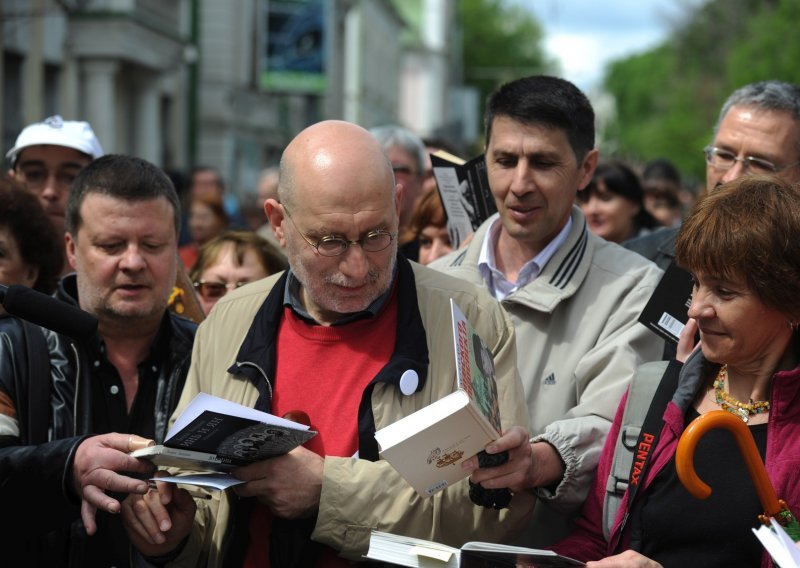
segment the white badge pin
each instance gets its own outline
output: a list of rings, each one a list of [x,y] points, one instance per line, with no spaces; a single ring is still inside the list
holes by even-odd
[[[399,384],[400,384],[400,389],[403,394],[409,396],[415,392],[418,386],[419,382],[418,374],[413,370],[406,370],[401,376]]]

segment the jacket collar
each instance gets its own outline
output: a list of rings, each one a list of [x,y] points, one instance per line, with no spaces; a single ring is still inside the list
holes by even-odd
[[[197,325],[191,321],[166,309],[158,332],[160,340],[169,328],[170,336],[169,348],[174,356],[179,353],[190,353]],[[59,280],[57,288],[52,296],[75,307],[80,308],[78,299],[77,280],[77,273],[71,273],[64,276]],[[170,321],[167,329],[166,320]],[[99,342],[99,334],[95,335]]]
[[[53,295],[56,298],[78,308],[77,274],[73,272],[62,277],[58,282],[57,288]]]
[[[591,259],[594,253],[596,237],[589,234],[584,216],[578,207],[573,206],[571,211],[572,227],[565,241],[545,266],[543,271],[536,279],[509,295],[503,302],[519,303],[543,312],[552,313],[559,303],[575,294],[579,289],[587,275],[592,263],[586,259]],[[500,216],[495,214],[478,228],[472,241],[465,251],[455,256],[451,264],[469,266],[477,272],[481,247],[492,221]]]
[[[426,380],[429,358],[426,336],[419,310],[415,279],[410,262],[399,254],[397,260],[398,316],[395,348],[389,362],[373,380],[369,388],[377,382],[386,382],[398,386],[402,373],[410,369],[417,373],[419,380],[416,392],[422,391]],[[270,384],[265,386],[269,392],[274,387],[275,355],[278,328],[283,314],[283,303],[287,277],[285,272],[274,285],[256,314],[236,357],[236,361],[227,371],[232,374],[246,376],[260,391],[259,403],[263,403],[262,397],[268,397],[267,409],[271,406],[271,393],[264,392],[263,378]]]

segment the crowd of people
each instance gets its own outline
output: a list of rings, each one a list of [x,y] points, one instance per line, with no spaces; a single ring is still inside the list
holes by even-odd
[[[708,437],[697,452],[696,468],[715,488],[712,499],[699,502],[681,485],[674,462],[679,437],[695,418],[723,409],[747,424],[778,494],[792,513],[800,514],[797,398],[800,391],[800,128],[800,86],[773,80],[742,86],[725,101],[704,153],[707,183],[697,196],[667,158],[641,165],[601,155],[595,144],[595,114],[587,96],[568,80],[533,75],[502,84],[485,102],[485,175],[497,210],[456,250],[428,155],[445,144],[392,125],[370,129],[332,119],[308,126],[286,146],[279,165],[263,170],[250,202],[238,204],[215,167],[199,166],[184,177],[132,156],[104,153],[89,124],[56,116],[26,127],[6,155],[10,166],[0,185],[0,285],[25,285],[92,315],[98,322],[92,333],[60,333],[0,311],[0,493],[8,509],[1,537],[9,566],[149,566],[338,567],[363,561],[373,529],[458,546],[477,540],[551,549],[596,567],[769,566],[770,558],[750,531],[762,510],[732,438],[721,432]],[[458,304],[493,356],[503,434],[485,449],[508,457],[489,466],[468,455],[461,466],[469,477],[423,499],[380,455],[374,432],[451,393],[456,379],[450,300]],[[149,482],[157,468],[131,451],[166,438],[168,427],[198,393],[206,393],[280,416],[302,411],[319,435],[286,454],[232,470],[241,485],[201,496],[174,484]],[[694,287],[681,340],[671,349],[638,319],[666,270],[674,265],[690,273]],[[199,326],[173,309],[183,276],[200,308]],[[644,466],[619,465],[645,427],[651,428]],[[476,501],[474,488],[510,490],[510,502],[493,507]]]

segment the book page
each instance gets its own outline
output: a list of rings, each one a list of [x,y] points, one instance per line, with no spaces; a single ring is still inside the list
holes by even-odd
[[[534,549],[481,542],[468,542],[461,549],[461,566],[467,568],[497,568],[501,567],[518,568],[565,568],[586,566],[584,563],[548,550]]]
[[[763,525],[756,529],[752,529],[753,532],[773,559],[776,564],[781,568],[800,568],[800,548],[798,548],[797,543],[793,542],[781,525],[772,517],[770,526]]]
[[[168,483],[193,485],[211,490],[224,490],[230,487],[244,483],[244,481],[235,478],[229,474],[218,472],[213,473],[189,474],[171,476],[153,477],[149,479],[152,481],[164,482]]]
[[[396,565],[414,568],[425,568],[429,567],[444,568],[458,566],[459,550],[436,542],[373,530],[370,538],[368,551],[364,558],[386,562]]]

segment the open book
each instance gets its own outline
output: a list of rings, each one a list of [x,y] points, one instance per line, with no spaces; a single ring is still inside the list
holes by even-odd
[[[492,354],[469,323],[455,302],[451,299],[457,375],[457,388],[454,392],[376,432],[375,436],[380,448],[380,456],[386,460],[409,482],[420,495],[427,497],[468,476],[470,472],[461,468],[461,463],[484,449],[487,444],[499,437],[501,428],[493,359]]]
[[[513,568],[564,568],[584,566],[582,562],[559,555],[551,551],[479,542],[468,542],[459,549],[443,545],[435,542],[411,538],[373,530],[370,539],[370,543],[366,558],[414,568],[498,568],[507,566]]]
[[[149,459],[158,466],[169,466],[198,471],[223,471],[286,453],[317,434],[307,426],[204,393],[198,393],[168,431],[164,444],[149,447],[132,452],[133,457]]]
[[[463,240],[472,233],[487,219],[497,211],[494,199],[489,188],[485,159],[482,155],[467,161],[441,150],[430,155],[434,175],[447,219],[448,232],[454,249],[458,248]]]

